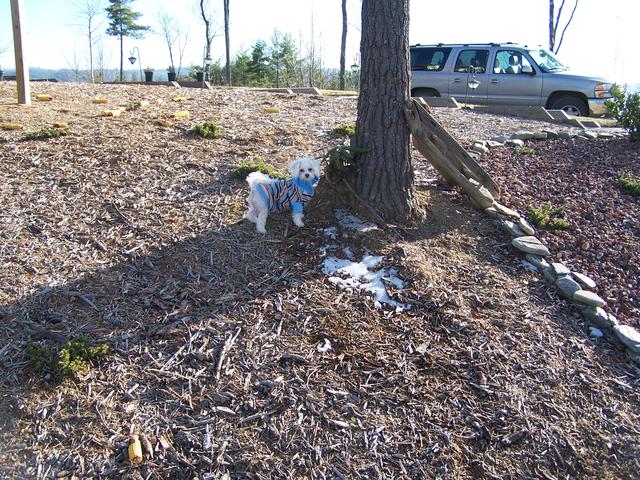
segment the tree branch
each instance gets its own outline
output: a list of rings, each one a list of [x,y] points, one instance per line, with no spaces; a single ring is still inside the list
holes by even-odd
[[[560,40],[556,49],[554,53],[558,53],[559,50],[562,44],[563,39],[566,31],[574,16],[578,3],[579,0],[575,0],[575,2],[574,7],[569,19],[566,24],[561,34]]]

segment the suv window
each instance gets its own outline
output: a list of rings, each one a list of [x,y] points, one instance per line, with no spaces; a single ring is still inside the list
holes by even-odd
[[[451,51],[451,48],[415,48],[411,50],[411,71],[442,71]]]
[[[470,72],[470,66],[474,68],[476,73],[482,73],[486,72],[487,63],[489,51],[482,49],[467,49],[461,51],[458,56],[454,69],[455,72]]]
[[[522,67],[527,66],[531,67],[531,64],[521,51],[513,50],[500,50],[496,55],[493,72],[497,74],[518,74],[522,72]]]

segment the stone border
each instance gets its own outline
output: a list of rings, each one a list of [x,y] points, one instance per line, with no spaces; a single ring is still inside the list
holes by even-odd
[[[549,263],[546,259],[551,253],[535,235],[535,230],[524,217],[517,212],[493,200],[492,206],[484,208],[484,212],[494,219],[495,223],[512,237],[511,243],[514,248],[525,255],[526,261],[534,267],[549,283],[554,285],[561,297],[571,301],[581,312],[585,320],[597,330],[591,330],[597,336],[602,336],[602,329],[608,333],[625,347],[627,356],[636,364],[640,366],[640,333],[633,327],[619,323],[616,317],[604,310],[606,302],[595,293],[596,282],[584,274],[572,271],[561,263]],[[489,140],[476,140],[467,152],[476,158],[490,149],[506,145],[521,146],[529,140],[564,139],[580,137],[590,140],[626,136],[623,131],[606,132],[602,133],[586,130],[582,130],[577,133],[545,129],[539,132],[519,131],[509,136],[495,137]]]

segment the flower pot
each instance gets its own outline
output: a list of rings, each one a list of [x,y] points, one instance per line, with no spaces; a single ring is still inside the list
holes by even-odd
[[[177,77],[177,76],[176,72],[168,72],[168,81],[176,81]]]
[[[145,71],[144,73],[145,77],[145,81],[147,82],[151,82],[153,81],[153,77],[154,73],[153,71]]]
[[[204,72],[196,72],[196,80],[199,82],[203,82],[204,80]]]

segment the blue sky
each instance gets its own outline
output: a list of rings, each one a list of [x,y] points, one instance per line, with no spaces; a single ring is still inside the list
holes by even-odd
[[[548,0],[449,0],[445,2],[430,0],[411,0],[410,43],[511,41],[547,46]],[[640,0],[610,0],[605,3],[592,0],[581,0],[558,56],[564,63],[583,71],[607,75],[619,82],[640,83],[640,63],[637,52],[639,41],[637,21],[640,16]],[[275,30],[290,34],[303,52],[309,47],[312,29],[316,47],[323,56],[325,66],[338,67],[341,26],[341,0],[230,0],[231,34],[232,52],[250,48],[255,41],[261,39],[269,41]],[[86,64],[87,41],[77,23],[82,23],[73,0],[24,0],[29,65],[49,68],[69,67],[75,55],[81,64]],[[162,11],[174,16],[184,30],[189,29],[189,41],[183,64],[202,63],[204,31],[198,12],[198,0],[135,0],[132,7],[143,14],[139,22],[157,29],[157,16]],[[167,49],[159,35],[150,33],[142,40],[125,39],[125,58],[134,46],[138,48],[143,64],[163,70],[169,63]],[[349,26],[347,64],[356,61],[359,47],[360,0],[348,0]],[[0,0],[0,47],[12,42],[10,6],[9,0]],[[107,21],[99,30],[109,66],[117,67],[119,55],[116,38],[104,36]],[[222,58],[224,53],[222,31],[219,27],[220,35],[213,41],[213,59]],[[0,67],[13,68],[13,54],[10,50],[0,57]],[[217,25],[222,26],[222,0],[209,0],[217,10]],[[570,11],[574,0],[567,0],[565,9]]]

